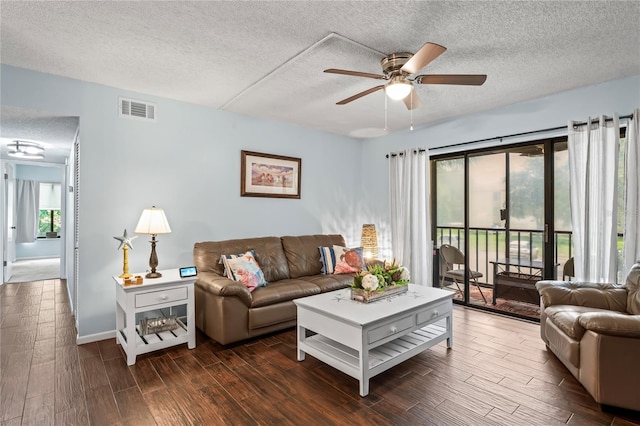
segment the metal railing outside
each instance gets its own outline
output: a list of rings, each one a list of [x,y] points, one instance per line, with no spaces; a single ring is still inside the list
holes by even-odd
[[[467,256],[470,269],[477,271],[484,275],[478,282],[487,285],[493,285],[493,266],[491,262],[508,257],[530,261],[537,261],[542,262],[543,246],[543,230],[510,229],[507,236],[507,230],[503,228],[469,228],[469,252]],[[554,233],[554,258],[557,264],[555,275],[561,279],[563,265],[572,255],[572,232],[558,231]],[[438,226],[435,237],[436,248],[447,243],[465,252],[464,227],[446,227]],[[433,267],[440,267],[440,264]]]

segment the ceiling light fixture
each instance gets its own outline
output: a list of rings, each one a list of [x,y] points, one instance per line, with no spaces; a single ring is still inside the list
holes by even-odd
[[[18,158],[27,159],[44,159],[44,148],[40,144],[33,142],[16,140],[11,143],[7,144],[8,154],[9,156]]]
[[[394,100],[401,100],[408,96],[413,89],[413,85],[402,75],[398,75],[391,78],[391,79],[385,86],[385,92],[390,99]]]

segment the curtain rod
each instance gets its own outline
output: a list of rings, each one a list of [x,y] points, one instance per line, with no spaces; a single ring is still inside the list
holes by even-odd
[[[400,153],[396,153],[386,154],[386,158],[399,156],[403,156],[404,154],[404,152],[398,152]],[[422,148],[418,149],[414,149],[413,151],[414,155],[416,153],[421,153],[426,152],[426,149]]]
[[[543,133],[559,130],[566,129],[567,126],[557,126],[559,127],[554,127],[543,129],[512,134],[470,141],[458,143],[442,146],[432,148],[432,150],[461,146],[483,142],[494,140],[498,140],[502,141],[502,139],[528,135],[532,134]],[[629,115],[620,116],[619,119],[625,119],[632,118],[634,114],[627,114]],[[588,124],[585,122],[574,123],[574,127],[582,126]],[[607,118],[606,121],[610,121],[614,119],[611,118]],[[597,122],[599,119],[595,119],[590,122]]]

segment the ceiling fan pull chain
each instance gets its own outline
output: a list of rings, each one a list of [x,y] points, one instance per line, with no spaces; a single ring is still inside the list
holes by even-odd
[[[410,106],[411,104],[410,113],[410,131],[413,131],[414,127],[413,126],[413,93],[410,93]]]
[[[385,123],[384,130],[387,131],[388,131],[388,102],[386,94],[384,97],[385,107]]]

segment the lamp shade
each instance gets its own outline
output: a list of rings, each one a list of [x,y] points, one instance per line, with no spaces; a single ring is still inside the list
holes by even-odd
[[[154,206],[152,208],[144,209],[135,229],[135,233],[142,234],[148,234],[152,235],[159,234],[166,234],[171,232],[171,230],[163,210]]]
[[[363,250],[363,256],[366,258],[376,258],[378,254],[378,247],[377,234],[376,229],[374,224],[364,224],[362,228],[361,243]]]

